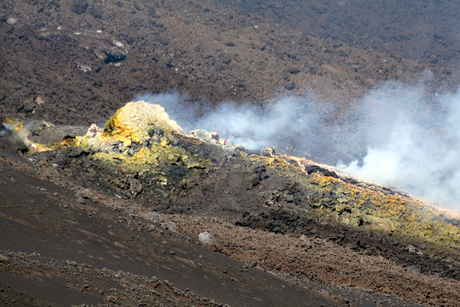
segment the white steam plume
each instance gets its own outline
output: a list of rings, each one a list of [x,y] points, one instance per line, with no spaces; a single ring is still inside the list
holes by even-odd
[[[358,123],[360,136],[366,139],[369,145],[366,156],[361,161],[355,160],[347,166],[343,163],[336,165],[347,173],[381,184],[393,186],[406,190],[414,195],[456,211],[460,211],[460,93],[438,95],[432,99],[428,99],[423,87],[419,85],[407,86],[394,82],[388,82],[376,89],[365,98],[359,112],[360,116]]]
[[[277,147],[280,142],[285,143],[291,139],[293,143],[298,140],[302,132],[314,130],[318,123],[318,116],[322,112],[313,110],[318,106],[313,99],[300,99],[292,97],[279,98],[276,103],[263,109],[251,104],[238,105],[233,102],[223,102],[214,109],[208,109],[204,116],[197,118],[195,107],[181,105],[180,101],[187,100],[186,97],[181,96],[176,92],[172,93],[156,95],[149,94],[136,96],[134,101],[142,100],[162,105],[170,116],[187,132],[196,129],[204,129],[210,132],[217,132],[221,138],[226,138],[229,144],[240,144],[249,149],[261,149],[271,146]]]
[[[203,129],[217,133],[231,144],[241,144],[250,149],[261,149],[272,145],[279,151],[302,156],[312,153],[313,160],[335,164],[347,173],[380,184],[393,186],[404,190],[438,205],[460,212],[460,92],[434,96],[425,92],[423,82],[410,86],[395,82],[387,82],[372,91],[352,110],[333,126],[329,125],[331,113],[337,112],[332,103],[326,106],[317,102],[314,98],[303,98],[285,97],[263,110],[252,104],[239,105],[229,102],[220,104],[217,108],[204,110],[205,115],[197,118],[197,109],[187,102],[187,97],[181,96],[176,92],[169,94],[135,96],[135,100],[143,100],[162,105],[170,115],[187,132],[194,129]],[[294,144],[295,148],[285,148],[286,144]],[[353,162],[345,164],[338,159]]]

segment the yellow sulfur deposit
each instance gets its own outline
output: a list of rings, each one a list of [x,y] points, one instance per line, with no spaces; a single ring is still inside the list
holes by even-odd
[[[8,118],[4,118],[3,125],[12,133],[14,138],[18,141],[22,142],[28,149],[29,147],[29,152],[41,152],[56,148],[48,148],[47,146],[30,141],[30,131],[24,127],[24,123]]]
[[[129,102],[122,108],[117,111],[115,115],[107,121],[104,127],[102,135],[103,138],[111,138],[116,141],[120,141],[125,142],[125,146],[130,146],[131,142],[133,142],[141,144],[150,138],[150,134],[156,130],[160,130],[166,134],[177,133],[182,131],[181,127],[174,121],[169,119],[169,115],[165,111],[163,107],[142,101],[136,102]]]
[[[100,130],[97,126],[92,125],[85,136],[77,138],[75,145],[96,151],[93,158],[107,164],[126,167],[134,172],[149,167],[151,173],[159,173],[162,165],[173,165],[189,168],[205,169],[214,166],[209,160],[199,156],[193,155],[182,147],[173,144],[179,139],[187,139],[181,132],[182,130],[175,121],[171,120],[163,107],[141,101],[128,103],[106,122],[104,128]]]
[[[319,172],[308,175],[300,165],[291,163],[278,158],[270,158],[258,156],[247,157],[256,165],[265,165],[283,177],[301,184],[312,197],[307,200],[309,206],[313,208],[311,214],[325,221],[336,222],[352,226],[367,228],[417,237],[428,241],[441,243],[454,247],[460,247],[460,242],[459,215],[438,208],[409,196],[385,192],[381,187],[375,186],[363,187],[345,182],[342,178],[337,178],[326,176]]]
[[[116,114],[109,119],[102,130],[96,126],[92,125],[85,136],[77,138],[76,145],[97,150],[110,151],[112,146],[116,143],[120,143],[123,151],[135,144],[142,145],[153,137],[156,141],[160,141],[161,137],[166,136],[167,138],[174,139],[174,135],[178,135],[182,130],[175,121],[169,119],[169,115],[165,111],[163,107],[142,101],[130,102],[116,112]]]

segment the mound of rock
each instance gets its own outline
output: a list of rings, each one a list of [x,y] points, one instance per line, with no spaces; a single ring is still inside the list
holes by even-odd
[[[295,224],[305,218],[379,233],[415,237],[421,240],[452,247],[458,247],[460,243],[460,216],[415,199],[406,193],[377,185],[349,176],[340,174],[337,169],[301,158],[276,154],[274,148],[267,148],[261,151],[250,151],[239,145],[226,145],[216,133],[209,133],[203,130],[195,130],[185,135],[178,124],[172,120],[161,106],[139,101],[128,103],[106,122],[104,129],[92,124],[85,135],[67,138],[64,142],[45,146],[30,141],[28,132],[19,121],[3,120],[10,134],[33,152],[45,151],[51,149],[58,150],[37,156],[42,162],[81,174],[85,169],[94,169],[92,173],[76,176],[86,181],[103,182],[104,186],[115,189],[116,193],[128,198],[135,197],[156,209],[182,213],[190,211],[205,215],[223,215],[233,221],[253,227],[271,225],[273,214],[290,217],[279,225],[273,225],[268,228],[282,233],[299,226]]]

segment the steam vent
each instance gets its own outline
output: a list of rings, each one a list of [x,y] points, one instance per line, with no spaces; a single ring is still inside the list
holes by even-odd
[[[273,151],[251,152],[242,146],[234,145],[228,146],[214,133],[198,130],[186,135],[177,123],[171,119],[161,106],[139,101],[128,103],[106,122],[103,128],[93,124],[84,135],[67,135],[63,142],[37,143],[37,137],[46,140],[46,136],[58,134],[60,127],[49,124],[26,133],[22,123],[8,119],[3,119],[9,134],[15,136],[17,146],[18,142],[47,168],[72,172],[99,189],[112,190],[123,199],[135,199],[149,208],[170,213],[192,213],[203,216],[211,216],[217,212],[238,225],[249,225],[279,233],[295,233],[301,225],[311,220],[353,231],[364,231],[384,236],[396,236],[411,242],[416,241],[436,251],[446,248],[460,249],[460,216],[433,206],[400,191],[376,185],[338,172],[335,168],[292,156],[276,155]],[[85,173],[81,165],[98,171]]]

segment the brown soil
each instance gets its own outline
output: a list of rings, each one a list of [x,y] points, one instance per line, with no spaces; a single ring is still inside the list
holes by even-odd
[[[459,302],[458,283],[460,279],[458,249],[446,249],[437,255],[422,241],[342,227],[292,215],[289,210],[265,208],[244,173],[233,172],[230,163],[205,175],[167,200],[155,191],[133,196],[126,192],[122,176],[100,168],[86,157],[87,153],[64,150],[31,156],[18,154],[17,148],[0,138],[0,305],[55,306],[71,305],[218,306],[335,306],[455,306]],[[429,94],[456,89],[460,73],[455,61],[458,48],[457,33],[450,20],[460,11],[455,2],[411,1],[370,5],[364,1],[143,1],[54,0],[45,2],[4,0],[0,5],[0,115],[25,120],[44,119],[55,124],[89,127],[92,122],[103,123],[118,109],[138,94],[178,91],[181,95],[180,104],[204,114],[224,100],[255,104],[262,109],[281,95],[306,95],[314,91],[320,107],[330,108],[330,124],[340,123],[349,108],[359,103],[359,98],[381,82],[394,79],[408,84],[423,79],[425,69],[431,69],[433,77],[425,81]],[[123,43],[129,50],[125,59],[114,58],[107,48],[110,41],[96,34],[98,29]],[[263,184],[283,189],[292,189],[282,178],[272,177]],[[211,232],[215,242],[206,246],[198,242],[197,235],[204,231]],[[325,156],[326,148],[317,148],[312,157]],[[43,35],[43,28],[53,31],[54,35]]]

